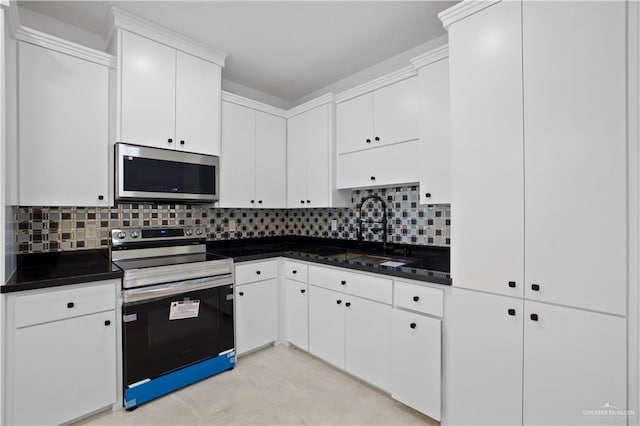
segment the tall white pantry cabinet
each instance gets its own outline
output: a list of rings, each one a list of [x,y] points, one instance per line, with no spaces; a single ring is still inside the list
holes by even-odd
[[[622,2],[501,2],[462,2],[439,15],[449,32],[449,52],[452,136],[452,228],[451,271],[454,287],[448,306],[449,327],[446,352],[447,375],[444,423],[449,424],[626,424],[627,391],[626,372],[627,212],[626,177],[626,4]]]

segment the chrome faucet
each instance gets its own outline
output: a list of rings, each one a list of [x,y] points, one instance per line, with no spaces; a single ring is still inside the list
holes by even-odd
[[[377,233],[382,231],[383,239],[383,251],[386,252],[387,248],[387,207],[386,203],[383,198],[377,195],[372,195],[367,197],[362,200],[359,211],[359,226],[357,236],[358,241],[363,241],[363,225],[365,222],[362,217],[362,212],[365,205],[367,201],[372,200],[376,200],[380,202],[382,206],[383,213],[382,218],[383,229],[375,228],[368,229],[372,232]],[[372,224],[379,223],[381,222],[368,222]]]

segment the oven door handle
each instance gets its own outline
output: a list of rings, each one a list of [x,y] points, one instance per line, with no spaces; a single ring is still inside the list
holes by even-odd
[[[123,291],[123,300],[124,304],[148,300],[161,298],[173,295],[182,294],[188,292],[229,285],[233,284],[232,274],[226,274],[224,275],[216,276],[178,282],[162,285],[153,286],[128,290]]]

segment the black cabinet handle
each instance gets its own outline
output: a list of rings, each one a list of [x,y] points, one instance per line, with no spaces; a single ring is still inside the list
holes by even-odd
[[[98,200],[104,200],[104,196],[102,195],[98,195]]]
[[[258,203],[261,204],[262,204],[262,200],[259,200]]]
[[[68,302],[67,304],[67,308],[72,309],[70,308],[74,308],[75,304],[74,306],[74,302]]]
[[[242,296],[244,295],[244,292],[240,291],[242,292],[239,292],[239,295]]]
[[[530,315],[530,319],[533,321],[538,321],[538,314],[533,313]]]
[[[540,290],[540,286],[537,284],[532,284],[532,286],[531,287],[533,291],[538,291]]]
[[[515,309],[508,309],[508,315],[513,316],[515,316],[516,312]]]
[[[342,280],[341,283],[342,285],[346,285],[347,281],[346,283],[346,280]]]
[[[366,139],[366,143],[371,143],[371,139]]]
[[[253,203],[251,204],[255,203],[255,200],[250,200],[250,203]]]
[[[380,141],[380,139],[377,135],[375,138],[375,141]]]
[[[257,275],[260,275],[261,273],[260,269],[259,271],[258,269],[256,272]]]
[[[168,141],[168,143],[173,143],[173,139],[171,138],[169,138]]]
[[[300,201],[302,205],[303,204],[306,202],[303,200]]]
[[[310,200],[306,200],[306,203],[310,203]]]
[[[109,326],[111,323],[111,321],[110,320],[106,320],[104,323],[105,326]]]
[[[336,302],[338,305],[342,303],[342,301],[341,300],[337,300]]]
[[[371,176],[370,178],[372,181],[375,180],[375,176]]]
[[[419,296],[413,296],[413,300],[414,302],[418,302],[419,300]]]
[[[345,305],[347,307],[348,307],[352,304],[350,302],[346,302]]]
[[[510,281],[509,280],[508,285],[511,288],[515,288],[516,286],[516,282],[514,281]]]
[[[410,328],[414,329],[418,326],[417,325],[416,323],[410,323]]]
[[[305,289],[301,289],[300,291],[301,293],[305,293],[307,291]]]
[[[292,273],[295,274],[297,273],[297,270],[292,270]]]
[[[431,193],[426,193],[425,196],[426,198],[430,198],[431,197]]]
[[[181,145],[184,145],[185,143],[184,139],[183,141],[182,139],[180,142]]]

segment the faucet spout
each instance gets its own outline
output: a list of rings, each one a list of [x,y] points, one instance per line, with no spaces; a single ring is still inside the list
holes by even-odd
[[[382,208],[382,218],[381,222],[367,222],[371,224],[378,223],[382,223],[382,231],[374,228],[369,230],[372,232],[382,232],[383,246],[383,251],[387,251],[387,205],[384,199],[377,195],[371,195],[363,199],[360,206],[359,215],[360,215],[359,222],[359,226],[357,231],[357,235],[358,241],[363,241],[363,226],[365,222],[363,219],[362,213],[367,201],[372,200],[376,200],[381,204]]]

